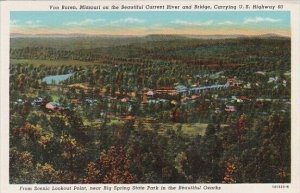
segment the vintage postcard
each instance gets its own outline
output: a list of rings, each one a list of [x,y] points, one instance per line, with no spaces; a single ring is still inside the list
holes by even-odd
[[[296,1],[158,1],[31,1],[17,2],[1,2],[1,170],[0,193],[46,192],[162,192],[299,192],[299,133],[297,115],[299,111],[299,42],[300,4]]]

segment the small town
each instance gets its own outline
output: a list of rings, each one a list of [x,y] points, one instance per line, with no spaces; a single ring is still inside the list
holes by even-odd
[[[261,88],[260,84],[264,84],[271,87],[274,94],[280,86],[282,90],[287,87],[287,80],[290,79],[290,72],[286,72],[284,78],[280,79],[278,76],[274,77],[267,77],[266,72],[258,71],[254,73],[258,76],[262,76],[265,80],[264,82],[245,82],[235,77],[225,78],[223,71],[210,75],[206,74],[202,76],[197,74],[195,77],[199,81],[193,83],[189,74],[187,79],[190,83],[189,87],[175,82],[173,85],[163,86],[156,89],[143,87],[139,91],[133,90],[121,93],[118,87],[114,93],[108,93],[106,88],[91,87],[86,83],[78,83],[65,85],[60,77],[66,75],[55,75],[44,78],[40,84],[46,83],[47,90],[55,91],[57,95],[64,96],[56,99],[38,96],[30,99],[23,99],[19,98],[13,103],[17,105],[27,105],[32,107],[46,110],[50,113],[55,112],[75,111],[81,108],[93,109],[99,116],[94,120],[100,123],[104,121],[104,118],[114,117],[120,120],[135,119],[135,114],[144,115],[142,117],[154,120],[159,120],[164,122],[187,123],[195,122],[195,116],[202,111],[209,111],[216,115],[227,113],[231,113],[242,114],[248,111],[244,109],[255,107],[258,113],[267,114],[265,106],[275,104],[280,104],[282,108],[281,112],[289,111],[290,100],[286,97],[278,96],[278,98],[273,98],[272,94],[256,98],[252,95],[230,95],[231,90],[233,94],[238,91],[248,93],[255,87],[257,89]],[[209,85],[209,82],[224,83]],[[204,82],[203,86],[199,86],[199,82]],[[147,111],[155,109],[154,113],[149,112]],[[65,76],[66,80],[71,77]],[[208,116],[204,119],[209,121]],[[199,109],[199,103],[201,104]]]

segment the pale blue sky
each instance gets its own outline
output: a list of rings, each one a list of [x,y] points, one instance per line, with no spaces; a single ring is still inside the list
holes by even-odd
[[[11,12],[11,33],[38,34],[46,34],[57,33],[70,34],[74,33],[93,34],[133,35],[160,34],[192,34],[196,35],[221,34],[250,34],[277,33],[283,35],[290,35],[290,12],[284,11],[253,11],[249,12],[229,11],[216,11],[208,12],[188,11],[190,12],[182,11],[172,12],[162,11],[146,12],[142,11],[110,12],[37,12],[20,11],[16,12]]]

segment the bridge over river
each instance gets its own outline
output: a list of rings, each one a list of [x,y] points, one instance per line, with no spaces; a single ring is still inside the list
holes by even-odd
[[[188,88],[188,87],[180,85],[176,87],[176,91],[177,93],[190,94],[195,94],[210,90],[215,90],[224,89],[229,87],[229,84],[225,83],[227,84],[222,84],[214,85],[204,86]]]

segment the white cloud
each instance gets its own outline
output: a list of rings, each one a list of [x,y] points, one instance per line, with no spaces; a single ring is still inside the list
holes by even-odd
[[[91,25],[99,22],[103,22],[106,20],[104,19],[84,19],[86,20],[78,21],[72,21],[65,23],[65,25],[70,26],[82,26]]]
[[[269,22],[273,23],[281,21],[281,19],[276,19],[268,17],[256,17],[254,18],[245,18],[244,21],[245,24],[252,23],[258,23],[265,22]]]
[[[24,22],[25,23],[21,25],[24,26],[24,25],[29,28],[33,28],[44,27],[44,26],[40,20],[28,20]]]
[[[112,23],[110,24],[117,24],[126,23],[130,24],[137,23],[144,23],[144,20],[136,18],[134,18],[128,17],[130,18],[125,18],[110,22]]]
[[[39,20],[29,20],[25,21],[15,20],[10,20],[10,23],[12,27],[18,27],[25,28],[23,27],[30,28],[34,28],[45,27],[45,25]]]
[[[10,24],[13,25],[15,25],[19,23],[19,20],[10,20]]]
[[[42,22],[39,20],[29,20],[24,22],[26,23],[24,24],[31,25],[38,25]]]
[[[204,22],[193,22],[181,20],[176,20],[171,23],[183,25],[194,26],[208,26],[213,24],[214,22],[213,20],[209,20]]]
[[[236,22],[228,21],[222,21],[224,22],[219,22],[218,25],[234,25],[235,23]]]

